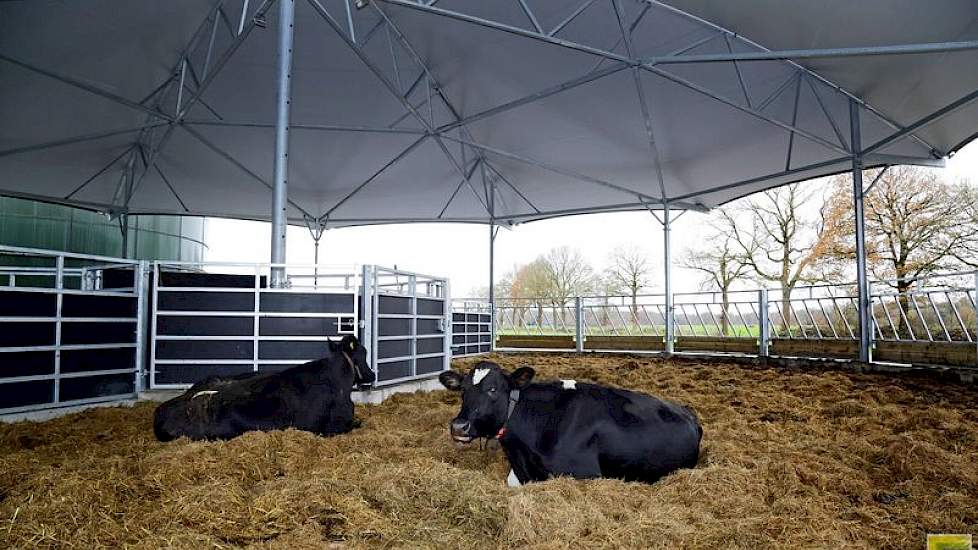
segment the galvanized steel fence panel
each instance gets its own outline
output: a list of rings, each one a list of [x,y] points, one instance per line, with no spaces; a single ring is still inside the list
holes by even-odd
[[[0,415],[58,407],[81,405],[133,398],[141,388],[142,337],[145,302],[144,283],[145,266],[137,261],[23,248],[0,246],[0,330]]]

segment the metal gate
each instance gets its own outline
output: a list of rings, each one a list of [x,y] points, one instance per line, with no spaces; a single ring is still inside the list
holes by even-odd
[[[452,323],[452,357],[462,357],[491,352],[492,326],[492,307],[487,300],[468,300],[453,300]]]
[[[358,296],[359,281],[354,266],[289,266],[289,286],[285,288],[268,288],[269,264],[220,264],[156,263],[153,268],[152,289],[152,311],[149,370],[150,388],[181,388],[212,375],[228,376],[250,372],[276,371],[322,357],[328,340],[344,334],[357,334],[360,311]]]
[[[367,322],[372,364],[377,375],[376,386],[381,386],[431,376],[449,368],[451,356],[450,345],[451,338],[449,285],[447,279],[374,266],[364,266],[364,317]]]
[[[131,260],[12,247],[0,246],[0,403],[0,414],[5,414],[134,398],[140,389],[141,354],[144,312],[144,264]]]

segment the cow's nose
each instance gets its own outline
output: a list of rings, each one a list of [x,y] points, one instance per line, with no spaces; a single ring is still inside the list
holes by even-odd
[[[451,434],[454,436],[468,436],[471,428],[471,424],[468,420],[454,419],[451,424]]]

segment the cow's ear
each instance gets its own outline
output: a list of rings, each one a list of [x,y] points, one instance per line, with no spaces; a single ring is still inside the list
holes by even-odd
[[[439,376],[439,380],[444,387],[452,391],[461,391],[463,376],[454,370],[448,370],[443,372]]]
[[[328,343],[328,347],[331,352],[335,352],[340,350],[341,344],[332,340],[328,340],[327,345]]]
[[[509,382],[511,387],[515,389],[521,389],[530,383],[535,375],[535,370],[530,367],[520,367],[511,374],[509,376]]]

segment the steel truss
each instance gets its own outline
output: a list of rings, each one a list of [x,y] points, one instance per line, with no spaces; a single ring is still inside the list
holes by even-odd
[[[666,198],[655,138],[652,110],[638,74],[645,73],[663,78],[786,131],[788,142],[785,171],[726,185],[726,190],[782,176],[789,177],[832,164],[834,160],[792,167],[791,156],[795,138],[805,139],[837,154],[841,162],[853,155],[838,122],[825,107],[822,86],[855,102],[858,109],[875,116],[895,130],[892,134],[861,150],[865,165],[908,163],[932,165],[940,161],[914,157],[884,158],[877,152],[900,139],[912,139],[926,148],[935,160],[947,154],[921,139],[915,132],[978,99],[978,90],[917,121],[902,125],[848,91],[797,63],[801,59],[850,56],[892,55],[970,50],[978,48],[978,41],[966,41],[862,47],[772,51],[729,30],[655,0],[645,0],[629,22],[622,0],[603,3],[587,0],[568,7],[566,15],[553,28],[544,29],[530,3],[515,0],[526,17],[526,27],[494,21],[439,6],[434,1],[374,0],[368,8],[380,17],[367,32],[357,33],[354,8],[346,1],[344,13],[331,14],[319,0],[307,1],[403,105],[406,115],[385,128],[289,123],[289,129],[340,132],[413,133],[435,142],[459,176],[459,183],[436,219],[447,220],[445,213],[464,185],[490,215],[486,179],[481,182],[483,194],[476,189],[475,169],[485,170],[542,218],[562,213],[541,211],[489,158],[503,157],[580,181],[611,188],[633,197],[636,208],[668,201],[682,209],[682,203],[717,189]],[[470,124],[624,71],[633,72],[660,196],[655,196],[615,183],[577,174],[518,153],[479,143],[467,128]],[[191,211],[156,162],[177,127],[212,125],[270,127],[269,122],[227,121],[201,98],[205,90],[276,1],[264,0],[251,10],[248,0],[221,0],[211,9],[184,49],[168,77],[140,102],[111,93],[106,86],[80,81],[0,54],[0,59],[147,114],[143,126],[95,133],[1,151],[0,157],[131,133],[138,134],[132,146],[65,197],[67,202],[90,182],[117,166],[123,171],[111,210],[123,216],[128,210],[128,204],[150,172],[155,172],[186,213]],[[596,67],[581,76],[476,113],[464,115],[455,108],[438,79],[384,6],[394,6],[492,29],[596,56]],[[670,54],[636,58],[629,38],[642,19],[667,11],[699,23],[709,34]],[[793,85],[796,99],[802,86],[809,87],[839,143],[834,143],[796,126],[794,120],[780,120],[764,112],[764,108]],[[667,65],[725,62],[733,65],[744,98],[730,98],[668,71]],[[608,10],[618,21],[620,35],[610,49],[561,38],[562,31],[585,12],[599,8]],[[750,97],[750,86],[739,66],[745,62],[780,60],[794,68],[794,76],[761,103]],[[393,75],[383,70],[364,50],[368,42],[386,34]],[[693,54],[692,49],[718,38],[725,40],[727,53]],[[435,100],[451,114],[452,121],[435,127],[432,114]],[[216,120],[186,119],[189,110],[200,103]],[[419,122],[423,130],[396,127],[405,116]],[[339,203],[316,217],[301,209],[303,216],[326,221]],[[398,52],[410,58],[415,67],[398,66]],[[453,140],[460,146],[461,160],[444,143]],[[382,166],[387,170],[406,156],[403,152]],[[240,6],[240,16],[235,19],[227,14],[230,6]],[[219,48],[217,37],[228,33],[230,42]],[[212,142],[208,147],[227,159],[229,155]],[[747,48],[752,51],[734,51],[733,42]],[[423,89],[421,101],[408,100]],[[478,160],[473,164],[466,157],[470,155]],[[457,130],[458,137],[447,134]]]

